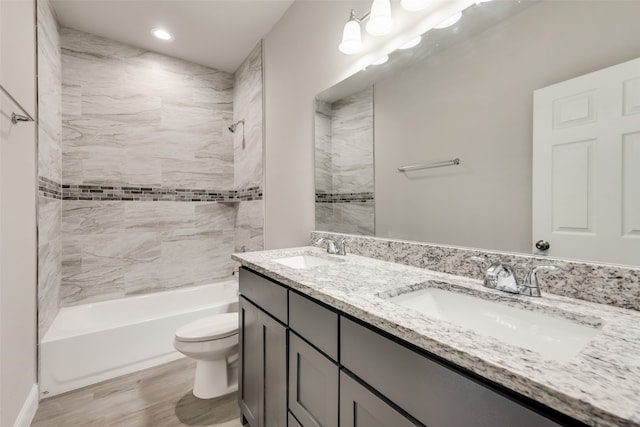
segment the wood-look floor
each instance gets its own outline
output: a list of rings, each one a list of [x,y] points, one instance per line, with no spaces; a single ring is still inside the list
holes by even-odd
[[[215,399],[203,400],[195,398],[192,393],[195,362],[187,358],[179,360],[53,397],[41,401],[31,427],[165,427],[184,426],[241,427],[236,393]]]

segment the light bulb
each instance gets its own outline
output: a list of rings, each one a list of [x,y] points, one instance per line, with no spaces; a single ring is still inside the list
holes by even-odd
[[[461,18],[462,16],[462,12],[460,11],[446,19],[434,27],[436,29],[441,29],[449,27],[453,25],[458,22]]]
[[[359,23],[354,19],[350,19],[344,26],[342,41],[339,46],[340,53],[349,54],[354,54],[359,53],[362,49],[361,31]]]
[[[420,36],[418,36],[398,48],[403,50],[405,49],[409,49],[416,46],[417,45],[421,42],[422,37]]]
[[[432,0],[401,0],[401,4],[402,8],[410,12],[417,11],[424,9],[430,2]]]
[[[391,8],[389,0],[374,0],[372,4],[368,21],[366,25],[366,29],[369,34],[376,36],[385,35],[391,31],[393,23],[391,16]]]

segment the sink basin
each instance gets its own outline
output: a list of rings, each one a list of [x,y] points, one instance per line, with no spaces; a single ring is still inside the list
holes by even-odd
[[[483,335],[491,336],[507,344],[534,351],[546,358],[561,361],[568,361],[582,350],[599,331],[598,327],[539,311],[532,311],[458,292],[436,288],[426,288],[391,297],[393,302],[402,306],[416,310],[436,319],[444,320]]]
[[[315,267],[325,265],[338,263],[343,262],[343,260],[334,258],[316,256],[316,255],[304,254],[290,257],[275,259],[274,261],[281,264],[294,269],[303,269]]]

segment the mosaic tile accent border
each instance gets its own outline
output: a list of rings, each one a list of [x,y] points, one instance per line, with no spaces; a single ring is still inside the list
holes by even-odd
[[[62,185],[54,181],[44,177],[40,176],[38,178],[38,192],[39,196],[55,199],[62,200],[63,194]]]
[[[340,203],[359,202],[374,201],[374,192],[347,193],[332,193],[316,192],[315,197],[315,203]]]
[[[196,202],[230,202],[262,200],[263,194],[261,187],[253,187],[237,190],[188,189],[145,186],[115,186],[71,184],[60,184],[43,177],[39,177],[39,192],[41,196],[65,200],[123,201],[173,201]]]

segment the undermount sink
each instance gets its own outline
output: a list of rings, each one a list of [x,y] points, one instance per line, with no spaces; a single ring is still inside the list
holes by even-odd
[[[567,361],[579,353],[600,331],[599,324],[585,324],[578,321],[539,311],[533,311],[450,290],[429,287],[390,297],[391,301],[404,307],[416,310],[432,318],[447,321],[480,334],[493,337],[507,344],[534,351],[546,358],[561,361]]]
[[[318,256],[309,254],[304,254],[283,258],[273,260],[278,263],[294,269],[303,269],[315,267],[324,265],[340,263],[344,261],[336,258],[322,257]]]

